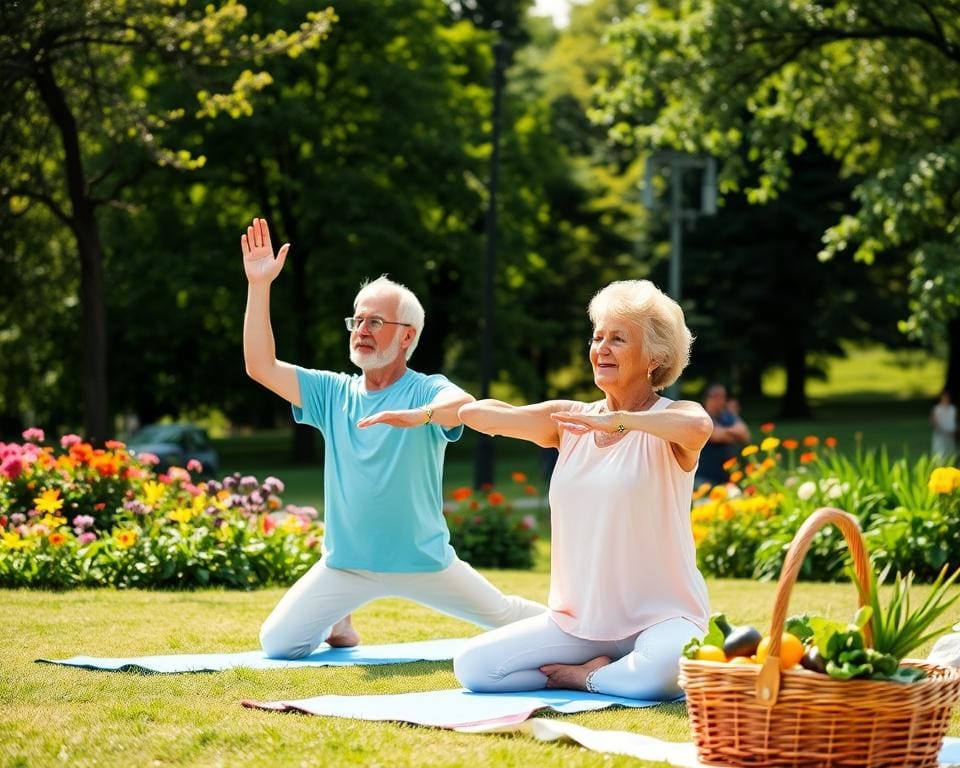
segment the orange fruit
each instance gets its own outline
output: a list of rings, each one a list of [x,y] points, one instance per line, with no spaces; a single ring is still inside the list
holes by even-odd
[[[729,663],[735,665],[754,665],[757,663],[755,658],[743,656],[737,656],[730,659]]]
[[[780,666],[781,670],[789,669],[799,663],[804,654],[804,647],[801,641],[794,635],[785,632],[781,636],[780,661]],[[765,636],[761,641],[757,649],[756,657],[758,662],[762,664],[768,656],[771,639],[769,636]]]
[[[725,662],[726,658],[724,651],[719,647],[711,645],[703,645],[696,651],[696,660],[703,660]]]

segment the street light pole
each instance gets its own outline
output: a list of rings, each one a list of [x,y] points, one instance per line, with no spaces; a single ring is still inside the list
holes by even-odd
[[[490,397],[490,386],[494,372],[495,288],[497,224],[497,200],[499,173],[499,154],[502,94],[506,56],[506,46],[498,40],[493,47],[494,58],[491,150],[489,170],[488,205],[485,217],[485,249],[481,333],[481,365],[480,398]],[[486,484],[492,484],[494,479],[494,445],[491,436],[480,434],[476,446],[474,484],[477,489]]]

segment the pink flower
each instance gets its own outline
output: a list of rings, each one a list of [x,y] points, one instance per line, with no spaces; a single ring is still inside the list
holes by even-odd
[[[19,456],[7,456],[0,465],[0,472],[10,480],[14,480],[19,477],[23,470],[23,462]]]
[[[43,442],[45,435],[42,429],[36,427],[32,427],[23,431],[22,436],[25,441],[30,441]]]
[[[536,527],[537,523],[536,519],[533,515],[529,514],[523,517],[521,521],[521,527],[526,530],[530,530]]]
[[[86,532],[79,535],[78,540],[81,545],[85,545],[97,539],[97,534],[93,532]]]
[[[67,449],[82,442],[83,441],[81,437],[75,434],[68,434],[61,437],[60,442],[62,448]]]
[[[203,469],[203,466],[201,462],[195,458],[191,458],[187,463],[186,469],[191,472],[202,473]]]
[[[143,452],[136,455],[140,462],[148,466],[154,466],[159,464],[160,460],[158,456],[154,454],[146,452]]]

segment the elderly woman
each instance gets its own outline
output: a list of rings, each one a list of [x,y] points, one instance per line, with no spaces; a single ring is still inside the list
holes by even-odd
[[[694,636],[704,633],[709,613],[706,585],[697,567],[689,514],[694,474],[700,452],[712,431],[711,419],[697,402],[669,400],[658,392],[675,381],[687,363],[692,339],[679,306],[648,281],[623,281],[610,284],[594,297],[588,310],[594,328],[589,355],[595,382],[605,397],[597,402],[553,401],[519,407],[490,399],[465,405],[458,412],[463,423],[482,433],[525,439],[545,447],[559,447],[559,457],[551,483],[552,552],[549,612],[474,637],[454,661],[454,670],[462,685],[476,692],[501,692],[553,688],[579,689],[633,698],[664,700],[678,696],[677,673],[683,645]]]

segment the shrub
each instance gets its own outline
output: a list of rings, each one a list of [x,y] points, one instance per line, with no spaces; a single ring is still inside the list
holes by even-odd
[[[532,567],[534,543],[537,539],[537,518],[533,512],[518,510],[505,494],[491,487],[484,487],[479,492],[465,486],[455,490],[450,501],[446,504],[444,513],[450,530],[452,544],[460,558],[478,567],[526,569]],[[515,485],[530,499],[539,494],[537,489],[528,483],[524,473],[514,472],[512,476]]]
[[[315,509],[282,505],[283,483],[274,477],[263,481],[238,475],[195,483],[191,474],[202,467],[174,468],[159,476],[152,471],[153,458],[131,456],[122,443],[112,441],[100,450],[70,434],[60,440],[60,449],[42,445],[43,433],[35,428],[24,432],[24,444],[0,444],[0,587],[38,587],[43,588],[98,587],[185,588],[214,585],[236,588],[250,588],[267,584],[288,584],[300,576],[319,558],[322,532]]]

